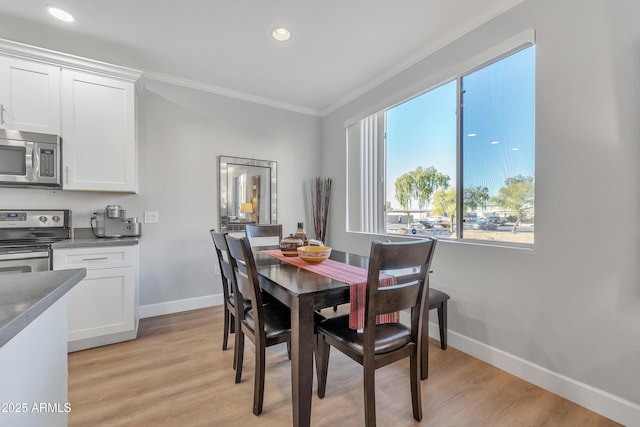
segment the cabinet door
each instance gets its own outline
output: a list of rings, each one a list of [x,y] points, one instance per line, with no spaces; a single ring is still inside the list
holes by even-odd
[[[60,69],[54,66],[33,62],[4,57],[0,57],[0,128],[60,135]]]
[[[72,70],[62,70],[62,132],[63,154],[63,189],[70,190],[137,192],[137,152],[136,145],[134,83]]]
[[[68,318],[69,342],[134,330],[134,275],[135,269],[131,267],[88,270],[85,278],[68,292],[69,303]]]

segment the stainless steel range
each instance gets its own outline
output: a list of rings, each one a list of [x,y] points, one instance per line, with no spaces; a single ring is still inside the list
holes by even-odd
[[[69,238],[71,229],[70,222],[71,210],[36,210],[32,209],[12,210],[0,209],[0,274],[13,273],[22,273],[36,271],[46,271],[52,268],[51,256],[51,244]]]

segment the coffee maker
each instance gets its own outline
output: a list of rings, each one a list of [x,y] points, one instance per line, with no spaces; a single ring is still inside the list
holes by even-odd
[[[117,238],[118,237],[141,237],[142,225],[137,218],[126,218],[126,212],[120,205],[109,205],[103,210],[94,212],[94,216],[91,219],[92,228],[94,233],[97,237]],[[95,220],[95,228],[92,227]]]

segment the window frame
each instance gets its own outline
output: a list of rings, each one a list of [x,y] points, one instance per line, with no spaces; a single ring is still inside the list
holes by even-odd
[[[463,172],[463,116],[462,95],[464,90],[462,81],[464,77],[512,55],[535,45],[535,32],[531,30],[526,30],[463,63],[458,67],[458,71],[455,75],[428,85],[426,89],[411,94],[393,102],[389,102],[386,107],[371,109],[366,113],[362,113],[344,122],[346,137],[349,132],[349,128],[364,118],[375,115],[383,115],[384,130],[379,145],[380,157],[383,163],[383,171],[382,190],[384,195],[383,202],[387,200],[386,186],[387,174],[387,159],[386,116],[388,111],[398,106],[423,95],[443,85],[456,81],[456,212],[462,212],[464,207]],[[524,243],[505,241],[495,241],[463,237],[464,215],[458,214],[455,220],[456,227],[455,236],[441,238],[450,242],[514,248],[532,249],[536,243]],[[347,233],[361,233],[396,237],[415,238],[415,236],[407,235],[390,234],[384,225],[373,232],[367,231],[349,230],[349,191],[347,191],[347,208],[345,225]],[[349,179],[350,175],[348,170],[349,162],[347,157],[347,190],[350,186]],[[379,213],[386,217],[386,208],[383,204]],[[347,146],[347,154],[350,148]]]

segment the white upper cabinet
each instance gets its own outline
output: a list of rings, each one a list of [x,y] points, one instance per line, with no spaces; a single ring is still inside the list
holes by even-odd
[[[63,181],[63,189],[70,190],[128,192],[137,192],[137,159],[135,113],[135,90],[133,82],[79,71],[63,69],[61,77],[62,107]]]
[[[0,128],[61,135],[62,139],[62,156],[63,190],[118,192],[137,193],[137,150],[135,96],[135,85],[142,73],[137,70],[0,39]]]
[[[56,66],[8,57],[0,57],[0,128],[60,135],[60,68]]]

